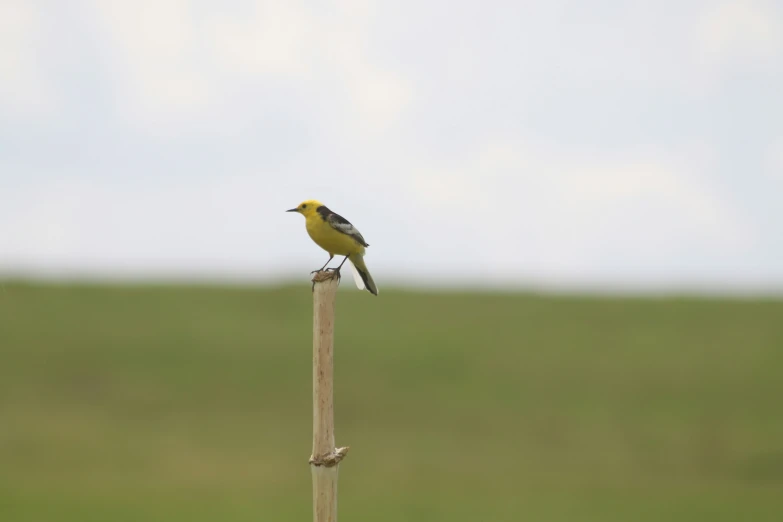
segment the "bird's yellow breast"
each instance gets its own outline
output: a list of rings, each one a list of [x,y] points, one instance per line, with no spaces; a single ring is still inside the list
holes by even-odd
[[[364,253],[364,247],[358,243],[351,237],[343,233],[336,230],[330,225],[324,221],[320,215],[316,214],[306,217],[306,228],[308,233],[315,243],[328,252],[333,254],[345,256],[360,253]]]

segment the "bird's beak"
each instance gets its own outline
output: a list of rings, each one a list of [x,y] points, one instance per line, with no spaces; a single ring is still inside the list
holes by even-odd
[[[286,212],[298,212],[299,209],[297,208],[292,209],[286,210]]]

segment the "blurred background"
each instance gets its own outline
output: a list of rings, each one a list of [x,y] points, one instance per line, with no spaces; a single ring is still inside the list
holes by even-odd
[[[0,521],[307,520],[311,515],[311,299],[309,273],[327,257],[306,235],[302,217],[282,212],[316,197],[357,225],[370,244],[366,260],[381,291],[378,299],[342,280],[336,328],[336,443],[353,447],[340,472],[340,520],[777,521],[783,517],[783,203],[783,7],[774,1],[551,2],[338,2],[5,0],[0,1]]]

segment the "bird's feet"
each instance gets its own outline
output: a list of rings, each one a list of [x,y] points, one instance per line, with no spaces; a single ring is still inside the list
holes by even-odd
[[[325,270],[321,269],[310,273],[316,273],[312,279],[312,286],[311,290],[314,291],[314,289],[316,282],[323,282],[328,280],[335,279],[339,282],[341,278],[339,269],[330,268]]]
[[[311,275],[314,274],[321,272],[333,272],[339,276],[340,272],[340,268],[339,267],[337,268],[323,268],[316,270],[310,272]]]
[[[333,253],[332,255],[331,253],[330,256],[328,260],[321,268],[310,272],[310,274],[313,274],[324,271],[324,270],[334,257]]]
[[[332,278],[336,278],[339,281],[341,278],[341,273],[340,271],[341,267],[338,267],[334,268],[327,268],[325,271],[326,273],[331,275]]]

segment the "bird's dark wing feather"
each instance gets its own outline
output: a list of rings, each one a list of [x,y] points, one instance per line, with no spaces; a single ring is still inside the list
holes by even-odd
[[[364,239],[360,232],[346,219],[330,210],[324,206],[320,206],[317,210],[321,216],[331,227],[340,232],[350,236],[362,246],[368,247],[369,245]]]

